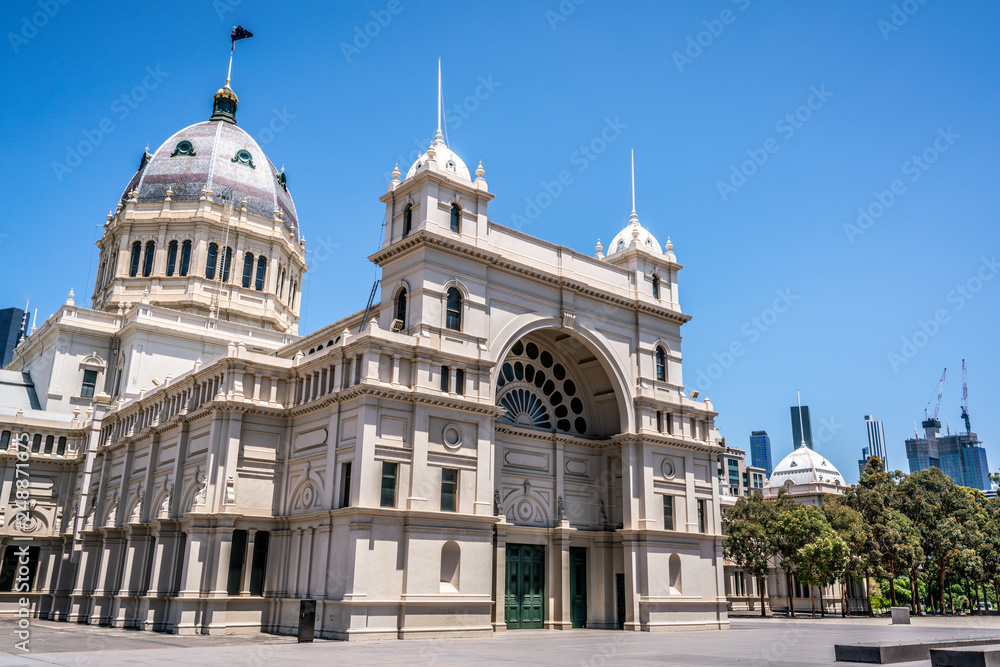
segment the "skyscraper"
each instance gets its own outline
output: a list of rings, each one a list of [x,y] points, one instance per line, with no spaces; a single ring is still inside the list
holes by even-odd
[[[862,458],[859,462],[859,473],[863,472],[869,458],[873,456],[877,456],[883,464],[884,468],[887,470],[885,442],[882,421],[874,419],[869,415],[865,415],[865,425],[868,445],[863,448]]]
[[[811,449],[813,448],[810,418],[808,405],[800,408],[796,406],[790,407],[793,437],[793,448],[797,448],[803,440],[803,429],[805,443]],[[801,409],[801,422],[798,414]]]
[[[770,439],[766,431],[753,431],[750,438],[751,448],[752,466],[757,467],[764,468],[766,472],[766,476],[770,477],[773,467],[772,463]]]
[[[21,336],[27,333],[26,327],[25,311],[18,308],[7,308],[0,311],[0,368],[4,367],[11,361],[14,351]]]

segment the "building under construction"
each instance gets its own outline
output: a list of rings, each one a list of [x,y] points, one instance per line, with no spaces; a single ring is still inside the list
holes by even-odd
[[[986,491],[992,489],[988,474],[989,469],[985,449],[975,433],[971,431],[968,407],[967,380],[964,358],[962,364],[963,378],[962,416],[966,432],[952,435],[949,428],[945,435],[940,435],[941,423],[938,418],[945,377],[943,373],[937,393],[937,402],[933,415],[927,414],[927,418],[922,423],[926,437],[920,438],[914,428],[914,438],[905,441],[910,473],[936,466],[957,484]]]
[[[989,469],[985,450],[975,433],[950,434],[940,435],[941,422],[935,419],[930,419],[922,422],[926,437],[906,439],[905,443],[910,472],[914,472],[932,467],[937,467],[954,480],[956,484],[986,491],[990,489],[991,485],[987,474]]]

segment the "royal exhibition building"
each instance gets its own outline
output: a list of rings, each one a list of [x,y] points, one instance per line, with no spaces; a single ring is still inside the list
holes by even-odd
[[[724,451],[711,401],[683,388],[679,264],[669,240],[662,245],[632,211],[630,222],[594,254],[580,253],[490,221],[490,192],[481,161],[472,172],[439,134],[413,165],[398,165],[385,192],[385,241],[368,259],[381,271],[380,296],[367,308],[304,335],[297,329],[309,220],[300,221],[284,176],[236,121],[238,98],[228,83],[214,95],[211,117],[179,130],[142,158],[103,227],[92,302],[78,305],[71,293],[59,310],[21,339],[0,377],[0,459],[2,463],[0,613],[9,617],[27,597],[34,616],[51,620],[182,634],[256,632],[295,634],[302,599],[316,601],[315,636],[349,640],[486,635],[525,628],[647,631],[727,628],[732,588],[722,550],[720,456]]]

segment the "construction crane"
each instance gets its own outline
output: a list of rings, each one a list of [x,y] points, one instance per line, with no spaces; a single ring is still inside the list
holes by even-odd
[[[945,367],[940,380],[936,398],[936,407],[932,418],[925,406],[925,413],[928,421],[932,420],[937,420],[939,413],[942,397],[944,384],[946,379],[946,374],[947,370]],[[928,400],[928,407],[930,403]]]
[[[963,389],[963,393],[961,411],[961,416],[965,423],[966,431],[967,434],[971,434],[971,428],[968,409],[967,386],[967,376],[965,362],[963,358],[962,363]]]

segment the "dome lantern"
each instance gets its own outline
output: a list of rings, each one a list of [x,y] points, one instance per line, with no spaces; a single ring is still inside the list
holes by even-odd
[[[227,81],[226,85],[218,90],[213,97],[213,112],[209,120],[215,121],[219,120],[231,123],[236,124],[235,114],[239,102],[238,98]]]

